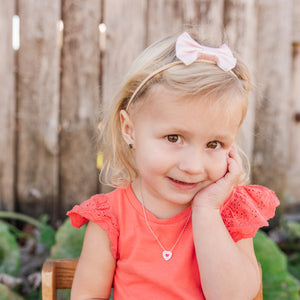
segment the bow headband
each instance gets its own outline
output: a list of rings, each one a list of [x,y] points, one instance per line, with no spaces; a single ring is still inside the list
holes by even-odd
[[[232,74],[236,76],[231,70],[235,67],[237,61],[228,46],[224,44],[218,48],[207,47],[201,45],[191,38],[187,32],[183,32],[177,39],[176,44],[176,57],[180,60],[168,64],[161,67],[150,74],[143,80],[134,92],[128,102],[126,108],[127,112],[130,105],[136,96],[141,90],[148,81],[160,73],[176,65],[181,64],[189,65],[196,61],[205,61],[209,63],[217,64],[220,68],[226,72],[231,71]]]
[[[229,48],[226,44],[224,44],[218,48],[214,48],[203,46],[198,43],[190,37],[190,35],[186,32],[185,32],[179,36],[176,43],[176,54],[177,58],[181,60],[185,65],[189,65],[198,59],[202,59],[216,63],[221,69],[227,72],[231,70],[235,67],[236,63],[236,59]]]

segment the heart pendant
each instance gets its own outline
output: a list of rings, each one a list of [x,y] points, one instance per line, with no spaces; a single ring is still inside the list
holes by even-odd
[[[170,259],[171,259],[172,255],[172,252],[170,251],[164,250],[162,253],[164,259],[167,261]]]

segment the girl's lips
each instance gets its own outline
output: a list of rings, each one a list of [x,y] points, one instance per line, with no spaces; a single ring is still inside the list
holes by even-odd
[[[191,189],[195,189],[193,188],[197,187],[198,183],[191,183],[180,181],[170,177],[168,177],[169,181],[178,188],[181,189],[187,189],[185,190]]]

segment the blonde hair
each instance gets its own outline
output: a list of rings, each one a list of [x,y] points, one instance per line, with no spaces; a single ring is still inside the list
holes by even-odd
[[[202,95],[207,98],[229,103],[235,105],[242,101],[242,119],[244,119],[247,110],[248,94],[251,89],[252,83],[250,74],[248,68],[238,59],[235,67],[230,72],[226,72],[220,69],[217,65],[201,61],[197,61],[188,66],[182,64],[170,64],[179,60],[175,54],[175,45],[177,37],[173,37],[166,38],[151,45],[141,53],[133,63],[114,99],[103,113],[103,118],[101,123],[100,144],[100,148],[103,153],[104,162],[100,177],[100,181],[105,184],[115,187],[126,187],[137,175],[137,170],[135,164],[133,152],[125,142],[122,136],[120,118],[120,111],[126,109],[130,111],[136,103],[147,100],[146,96],[151,95],[151,87],[156,84],[162,85],[183,95]],[[167,69],[157,73],[156,71],[168,64],[171,65]],[[153,73],[156,74],[145,83],[143,83],[146,77]],[[193,39],[199,42],[199,40],[193,32],[189,32]],[[131,99],[137,88],[140,91]],[[142,83],[142,89],[139,88]]]

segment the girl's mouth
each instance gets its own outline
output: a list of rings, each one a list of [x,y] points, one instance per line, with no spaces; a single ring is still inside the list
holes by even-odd
[[[198,184],[199,183],[194,183],[184,182],[179,180],[173,179],[175,178],[168,177],[168,178],[172,184],[176,186],[177,188],[184,189],[191,189],[195,188]]]

